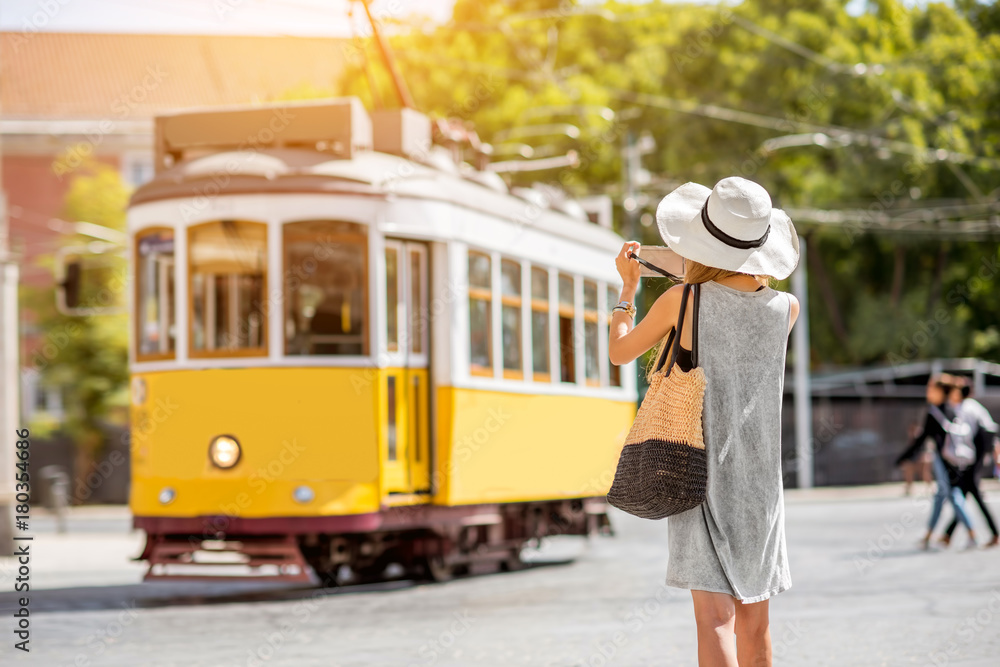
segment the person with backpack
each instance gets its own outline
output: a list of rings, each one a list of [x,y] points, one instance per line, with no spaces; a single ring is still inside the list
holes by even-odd
[[[979,506],[992,533],[992,538],[985,546],[990,547],[1000,545],[1000,533],[992,515],[980,492],[979,485],[982,474],[982,462],[993,447],[998,428],[988,410],[971,396],[971,384],[961,377],[962,383],[951,392],[950,399],[954,409],[961,418],[973,424],[974,432],[975,460],[973,464],[961,471],[958,485],[964,496],[971,496]],[[957,515],[948,526],[944,534],[938,542],[947,547],[958,523]]]
[[[937,486],[926,534],[921,543],[924,549],[928,549],[932,535],[946,499],[952,504],[956,516],[966,527],[969,533],[970,547],[974,548],[977,544],[973,527],[965,508],[964,497],[958,486],[962,470],[973,463],[975,456],[971,427],[963,420],[956,421],[957,414],[948,403],[947,398],[956,384],[952,377],[942,374],[928,382],[926,397],[929,405],[923,429],[916,436],[911,444],[896,460],[896,465],[911,457],[914,451],[923,445],[925,438],[930,438],[934,441],[936,451],[932,462],[932,466]]]

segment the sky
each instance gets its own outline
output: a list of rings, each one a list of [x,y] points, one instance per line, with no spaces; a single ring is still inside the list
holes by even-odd
[[[0,29],[7,31],[26,30],[69,32],[114,32],[137,33],[275,35],[318,36],[351,36],[351,26],[348,17],[349,0],[0,0]],[[402,18],[410,14],[419,13],[438,21],[448,20],[455,0],[373,0],[373,13],[378,17]],[[364,16],[361,4],[355,2],[355,15]]]
[[[352,33],[348,12],[351,0],[0,0],[0,30],[13,31],[106,32],[141,33],[326,36],[349,37]],[[454,0],[373,0],[373,11],[377,17],[401,18],[419,13],[434,21],[445,22],[450,16]],[[853,14],[862,11],[866,0],[850,0],[848,8]],[[358,22],[363,13],[360,3],[355,2],[356,26],[367,35],[364,24]],[[926,0],[904,0],[904,4],[911,5]],[[719,0],[693,0],[711,3]],[[598,3],[602,0],[581,0]],[[640,4],[647,0],[632,0]]]

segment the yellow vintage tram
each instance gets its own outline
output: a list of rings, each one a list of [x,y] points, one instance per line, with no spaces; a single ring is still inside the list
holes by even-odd
[[[509,191],[499,175],[455,160],[462,147],[432,144],[430,119],[409,109],[368,114],[355,97],[315,102],[179,113],[156,118],[156,176],[133,195],[128,212],[131,260],[132,481],[130,502],[135,526],[147,532],[148,577],[204,576],[213,552],[231,552],[266,576],[306,580],[309,566],[321,576],[378,577],[390,562],[439,579],[463,570],[518,566],[522,544],[541,535],[609,532],[604,499],[636,404],[635,369],[607,362],[607,313],[620,288],[612,259],[623,241],[607,226],[590,221],[580,205],[533,189]]]

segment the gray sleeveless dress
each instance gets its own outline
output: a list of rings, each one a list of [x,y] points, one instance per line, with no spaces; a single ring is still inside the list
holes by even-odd
[[[707,380],[703,416],[707,461],[707,500],[700,506],[668,518],[668,561],[666,584],[675,587],[725,593],[749,603],[762,601],[791,587],[785,540],[780,438],[781,408],[790,307],[789,295],[767,287],[757,292],[744,292],[713,282],[702,284],[700,302],[698,363],[705,371]]]

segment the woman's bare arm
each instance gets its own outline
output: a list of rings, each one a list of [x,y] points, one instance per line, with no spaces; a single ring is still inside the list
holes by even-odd
[[[800,305],[796,297],[789,293],[788,296],[790,303],[789,332],[790,333],[797,319],[800,309]]]
[[[623,365],[637,358],[651,348],[668,333],[676,321],[680,306],[680,301],[683,285],[676,285],[660,295],[642,319],[632,327],[632,318],[619,311],[613,312],[609,329],[609,358],[614,365]],[[632,300],[625,295],[623,289],[623,300]]]

